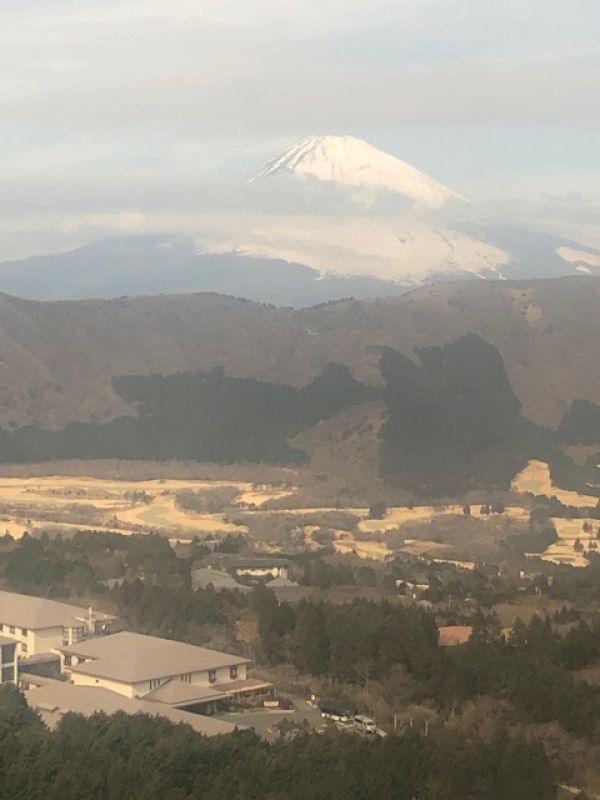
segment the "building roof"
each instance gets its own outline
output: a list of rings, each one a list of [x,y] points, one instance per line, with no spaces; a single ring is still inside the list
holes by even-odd
[[[90,613],[88,609],[48,599],[4,591],[0,591],[0,623],[7,625],[33,630],[54,627],[75,627],[80,625],[89,618]],[[92,619],[114,619],[110,615],[100,614],[92,612]]]
[[[144,696],[144,700],[150,700],[159,702],[176,707],[207,703],[225,699],[228,695],[219,689],[212,686],[207,687],[190,684],[181,681],[177,679],[173,679],[168,681]]]
[[[280,575],[267,583],[266,586],[273,589],[278,588],[299,588],[299,584],[284,576],[285,575]]]
[[[289,567],[291,562],[287,559],[266,555],[252,555],[248,556],[238,556],[228,559],[227,566],[234,569],[253,568],[264,569],[280,567]]]
[[[439,644],[442,646],[454,646],[466,643],[470,638],[472,631],[472,627],[464,625],[452,625],[450,626],[443,626],[439,628]]]
[[[244,593],[251,591],[251,588],[238,582],[228,573],[221,570],[206,568],[199,568],[191,571],[192,584],[193,588],[205,588],[210,584],[218,591],[223,589],[238,590]]]
[[[71,712],[89,716],[97,712],[111,715],[119,711],[131,714],[142,713],[166,718],[175,724],[182,723],[189,724],[196,732],[209,736],[232,733],[237,728],[233,724],[202,715],[194,714],[149,701],[129,699],[107,689],[99,687],[82,687],[60,681],[49,681],[45,685],[30,690],[25,693],[29,706],[39,712],[45,723],[52,728],[58,723],[64,714]]]
[[[273,688],[273,684],[269,682],[252,678],[247,678],[234,681],[230,681],[224,684],[217,684],[216,689],[221,690],[227,697],[241,692],[256,691]]]
[[[70,667],[72,672],[129,684],[200,671],[250,663],[248,659],[180,642],[125,631],[115,634],[96,637],[71,646],[60,648],[61,652],[88,658],[93,660]]]

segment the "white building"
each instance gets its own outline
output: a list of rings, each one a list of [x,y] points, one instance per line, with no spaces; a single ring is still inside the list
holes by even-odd
[[[228,568],[238,577],[255,578],[259,579],[266,578],[274,578],[283,577],[287,578],[289,574],[290,564],[288,560],[280,558],[267,556],[247,556],[245,557],[237,557],[230,559],[227,563]]]
[[[127,698],[143,698],[178,708],[207,705],[224,699],[251,693],[268,688],[272,685],[247,678],[248,659],[188,644],[130,632],[121,632],[58,648],[64,657],[64,670],[70,677],[74,685],[106,688]]]
[[[6,637],[17,644],[17,657],[25,657],[50,652],[68,644],[72,644],[92,635],[107,631],[114,617],[104,614],[98,614],[91,610],[52,600],[9,592],[0,591],[0,635]]]

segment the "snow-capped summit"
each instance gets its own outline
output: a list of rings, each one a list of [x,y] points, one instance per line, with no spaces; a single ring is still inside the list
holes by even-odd
[[[419,206],[434,209],[440,208],[450,200],[465,200],[461,196],[405,162],[373,146],[361,139],[346,135],[334,136],[309,137],[300,141],[278,157],[270,161],[252,180],[280,174],[286,174],[301,179],[312,178],[371,191],[386,191],[405,196]]]

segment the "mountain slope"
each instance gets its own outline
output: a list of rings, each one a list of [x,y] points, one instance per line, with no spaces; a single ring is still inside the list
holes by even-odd
[[[482,218],[459,194],[405,162],[349,135],[306,138],[266,165],[249,183],[245,178],[204,189],[210,202],[206,211],[187,214],[179,232],[117,237],[94,242],[69,252],[39,256],[14,262],[0,263],[0,292],[41,300],[94,298],[165,293],[216,292],[274,304],[302,307],[346,297],[367,298],[398,295],[418,285],[475,277],[486,279],[524,279],[577,275],[600,275],[600,252],[573,240]]]
[[[118,415],[135,413],[135,409],[114,391],[112,381],[116,376],[162,374],[223,368],[228,375],[302,387],[319,375],[330,362],[347,365],[356,379],[377,386],[383,383],[378,363],[384,346],[414,359],[416,349],[448,344],[471,332],[478,335],[497,348],[524,414],[537,424],[556,428],[574,399],[600,404],[600,373],[596,346],[600,338],[600,280],[585,277],[531,282],[466,282],[424,287],[397,298],[372,301],[347,301],[296,311],[213,295],[169,296],[98,301],[41,303],[0,296],[0,427],[11,429],[32,423],[59,429],[73,420],[102,422]]]

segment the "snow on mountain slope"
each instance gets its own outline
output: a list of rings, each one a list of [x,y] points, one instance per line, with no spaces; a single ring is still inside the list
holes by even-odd
[[[269,162],[252,180],[257,180],[276,175],[285,174],[301,179],[314,178],[364,190],[392,192],[410,198],[415,204],[431,209],[438,209],[450,201],[465,201],[461,196],[405,162],[369,144],[363,140],[350,136],[323,136],[305,138],[293,146],[282,155]]]
[[[565,261],[573,265],[575,269],[586,274],[592,274],[600,269],[600,254],[564,246],[557,249],[557,254]]]
[[[240,215],[225,221],[212,218],[197,237],[199,253],[232,253],[259,258],[270,258],[304,265],[317,270],[324,276],[363,276],[410,285],[422,283],[435,274],[441,277],[500,276],[502,267],[510,261],[509,254],[495,246],[452,228],[413,218],[355,216],[263,215]]]

